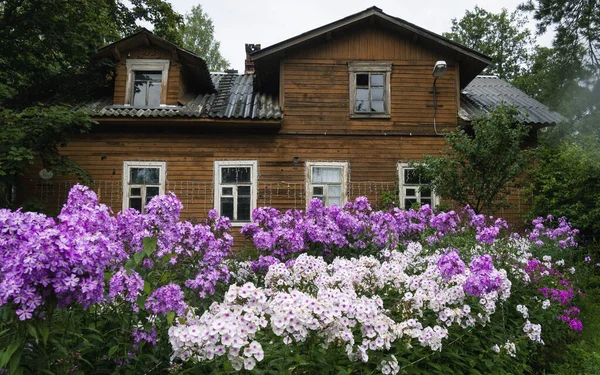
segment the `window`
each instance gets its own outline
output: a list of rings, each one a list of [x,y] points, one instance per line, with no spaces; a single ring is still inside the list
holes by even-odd
[[[314,198],[318,198],[323,202],[325,206],[330,206],[334,205],[341,206],[346,202],[346,191],[348,162],[306,162],[307,174],[307,202]]]
[[[166,173],[166,162],[145,162],[125,161],[123,173],[123,210],[133,208],[143,213],[146,205],[154,196],[164,194],[165,179]]]
[[[134,79],[133,104],[135,107],[154,106],[160,106],[161,86],[162,72],[156,71],[152,71],[150,72],[135,72]]]
[[[127,73],[127,88],[125,96],[125,105],[130,105],[136,107],[158,107],[166,104],[166,95],[167,93],[166,86],[168,78],[169,64],[169,60],[143,59],[126,59]]]
[[[410,209],[414,203],[419,203],[423,205],[428,204],[434,207],[439,203],[439,199],[433,192],[430,186],[430,181],[425,181],[414,173],[414,168],[409,167],[407,163],[400,163],[398,168],[400,181],[400,207],[406,209]]]
[[[350,95],[350,115],[354,118],[365,117],[390,118],[390,92],[391,62],[350,62],[349,67]]]
[[[257,161],[215,161],[214,167],[215,175],[215,209],[223,216],[229,217],[235,227],[251,221],[251,216],[252,210],[256,207],[257,187]]]

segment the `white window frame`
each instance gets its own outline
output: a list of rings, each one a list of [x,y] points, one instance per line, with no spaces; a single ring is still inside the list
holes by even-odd
[[[257,183],[258,179],[258,162],[255,160],[236,160],[234,161],[214,161],[214,209],[221,215],[220,206],[222,187],[227,187],[230,185],[226,183],[221,183],[221,168],[226,167],[250,167],[251,171],[250,184],[251,184],[250,201],[251,206],[250,209],[250,221],[239,221],[231,219],[232,227],[240,227],[252,221],[252,213],[257,206],[257,197],[258,187]],[[234,216],[237,212],[237,190],[233,188],[234,206]]]
[[[122,209],[123,211],[129,208],[129,202],[131,187],[135,187],[139,186],[142,190],[141,196],[142,200],[142,212],[144,211],[146,194],[145,191],[146,187],[145,185],[129,184],[130,168],[159,168],[159,195],[165,194],[166,174],[166,162],[162,161],[124,161],[123,164],[123,178],[122,176],[123,194]]]
[[[416,195],[415,197],[417,202],[421,203],[421,194],[420,187],[428,184],[412,185],[404,185],[404,170],[409,169],[415,169],[414,167],[410,167],[409,163],[404,163],[400,162],[397,167],[398,171],[399,191],[399,208],[406,209],[410,209],[410,207],[404,207],[406,196],[405,188],[416,188]],[[432,193],[431,200],[432,200],[431,207],[433,208],[439,205],[439,198],[432,189]]]
[[[311,161],[307,161],[305,164],[305,177],[306,185],[305,189],[306,193],[306,202],[307,208],[313,196],[313,186],[325,186],[329,184],[312,184],[312,171],[313,167],[326,167],[324,168],[338,167],[342,169],[341,194],[341,200],[342,198],[341,206],[343,207],[347,201],[349,173],[349,162],[331,162]],[[324,189],[324,205],[328,207],[327,189]]]
[[[162,71],[161,86],[161,95],[160,106],[166,106],[167,96],[167,91],[168,73],[170,64],[170,60],[154,59],[126,59],[127,77],[125,99],[125,106],[130,106],[133,104],[134,82],[135,72],[142,71]]]
[[[350,96],[349,108],[350,118],[391,118],[391,82],[392,62],[382,61],[361,61],[359,62],[348,62],[349,78],[349,98]],[[365,74],[378,73],[384,74],[385,83],[384,84],[384,112],[355,112],[356,92],[356,75],[361,73]]]

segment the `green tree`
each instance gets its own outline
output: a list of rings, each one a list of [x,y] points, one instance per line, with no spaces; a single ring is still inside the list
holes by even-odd
[[[530,129],[518,121],[518,111],[511,107],[499,106],[486,116],[473,122],[472,126],[452,132],[446,135],[448,146],[441,157],[426,155],[423,163],[416,164],[416,173],[431,181],[433,190],[443,198],[452,200],[461,205],[469,205],[477,212],[488,212],[506,205],[503,199],[510,193],[510,183],[521,177],[529,164],[531,151],[522,148],[523,143],[529,133]]]
[[[492,60],[492,65],[485,69],[485,74],[495,74],[504,79],[511,80],[520,75],[523,68],[528,62],[530,51],[533,47],[533,39],[530,32],[525,26],[527,19],[515,11],[510,13],[504,8],[498,15],[476,6],[473,11],[467,11],[461,19],[453,19],[450,33],[442,33],[445,37],[488,55]]]
[[[558,66],[546,80],[550,80],[551,84],[547,90],[549,96],[553,96],[554,100],[548,101],[550,105],[569,114],[577,121],[586,117],[599,109],[600,97],[600,5],[597,0],[529,0],[519,8],[532,13],[537,23],[538,34],[544,34],[550,27],[555,29],[553,44],[555,60],[553,64]]]
[[[91,62],[90,57],[97,49],[134,31],[138,21],[147,21],[153,25],[155,33],[174,42],[180,42],[179,26],[183,18],[173,10],[170,4],[163,0],[131,0],[128,4],[120,0],[6,0],[0,4],[0,141],[0,207],[13,204],[14,189],[20,176],[36,161],[40,161],[46,168],[59,172],[73,174],[81,178],[89,178],[83,170],[60,154],[59,146],[64,145],[70,134],[89,130],[92,123],[91,117],[82,110],[74,111],[71,107],[83,98],[89,98],[110,87],[106,79],[112,64],[101,61]]]
[[[554,41],[555,47],[568,53],[582,46],[586,50],[588,62],[593,68],[597,75],[600,71],[600,6],[597,0],[529,0],[519,8],[523,10],[533,12],[534,18],[537,22],[538,32],[545,33],[549,27],[554,26],[556,30]]]
[[[185,19],[185,23],[182,29],[183,46],[200,56],[205,60],[210,71],[222,71],[228,68],[229,62],[220,54],[220,42],[214,39],[214,26],[212,21],[208,15],[202,9],[201,5],[197,5],[192,7],[191,11],[186,14]]]

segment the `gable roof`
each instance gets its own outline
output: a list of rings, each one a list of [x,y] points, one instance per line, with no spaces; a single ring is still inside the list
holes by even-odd
[[[94,117],[113,118],[197,118],[255,120],[271,120],[279,122],[284,117],[279,104],[278,97],[254,91],[254,76],[228,73],[216,73],[211,75],[211,81],[216,90],[214,93],[200,94],[192,98],[182,106],[171,106],[152,108],[138,108],[121,105],[112,105],[113,98],[109,97],[83,105],[89,109]]]
[[[468,122],[483,116],[491,110],[496,107],[503,104],[514,106],[520,113],[521,119],[525,124],[546,126],[568,121],[568,119],[558,113],[551,110],[543,104],[523,92],[509,83],[495,76],[478,76],[461,92],[460,103],[459,117]]]
[[[332,32],[339,31],[357,25],[366,20],[377,20],[382,24],[397,31],[407,32],[437,47],[454,52],[460,62],[460,84],[463,88],[492,61],[489,57],[477,51],[462,45],[444,37],[399,18],[388,15],[378,8],[374,6],[365,10],[320,27],[251,53],[251,57],[254,62],[281,57],[288,50],[298,46],[318,39]]]
[[[135,48],[147,46],[154,46],[163,50],[170,51],[173,55],[173,59],[178,61],[189,71],[196,82],[208,92],[214,89],[206,63],[204,59],[192,52],[184,48],[178,46],[162,38],[155,35],[150,31],[142,27],[140,30],[120,40],[99,49],[92,57],[97,58],[107,57],[115,61],[119,61],[125,58],[124,52]]]

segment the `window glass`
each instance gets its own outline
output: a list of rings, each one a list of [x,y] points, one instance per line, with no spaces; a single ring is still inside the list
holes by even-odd
[[[233,216],[234,208],[234,198],[232,197],[222,197],[221,200],[221,208],[220,210],[221,216],[225,216],[231,218],[229,219],[233,220],[234,214]]]
[[[435,202],[435,197],[430,185],[430,181],[422,178],[415,173],[414,168],[406,167],[401,167],[401,178],[400,183],[401,201],[404,205],[402,208],[409,209],[416,203],[433,205]]]
[[[376,117],[387,118],[390,114],[390,83],[392,71],[392,62],[374,61],[357,61],[348,63],[350,75],[350,117]]]
[[[329,163],[331,165],[326,165],[328,163],[323,163],[324,165],[311,165],[317,163],[308,163],[307,165],[310,169],[310,179],[308,183],[307,190],[310,194],[306,197],[309,199],[318,198],[327,206],[336,205],[341,206],[344,202],[344,192],[345,170],[347,167],[342,163]]]
[[[130,184],[160,184],[160,179],[159,177],[160,173],[160,168],[130,168]]]
[[[239,162],[240,165],[234,165],[238,162],[218,162],[215,162],[215,173],[219,178],[215,183],[228,186],[215,187],[215,198],[221,215],[229,218],[233,223],[246,222],[250,221],[252,210],[256,203],[256,186],[253,180],[253,170],[254,166],[248,166],[249,163],[255,164],[257,162]]]
[[[144,213],[145,207],[150,200],[161,193],[164,186],[164,174],[167,163],[161,162],[132,162],[126,161],[124,163],[123,209],[133,208]]]
[[[149,106],[160,106],[161,90],[162,72],[158,71],[151,71],[149,72],[135,72],[134,76],[133,105],[138,107]]]
[[[359,86],[368,86],[369,84],[369,74],[365,74],[359,73],[360,74],[356,74],[356,85]]]
[[[246,182],[250,182],[250,178],[251,170],[249,167],[221,167],[221,183],[233,183]]]
[[[312,180],[313,183],[341,183],[341,179],[342,169],[341,167],[336,167],[332,168],[328,167],[313,167]]]
[[[371,79],[371,87],[378,86],[384,86],[384,75],[382,74],[372,74],[370,75]]]

